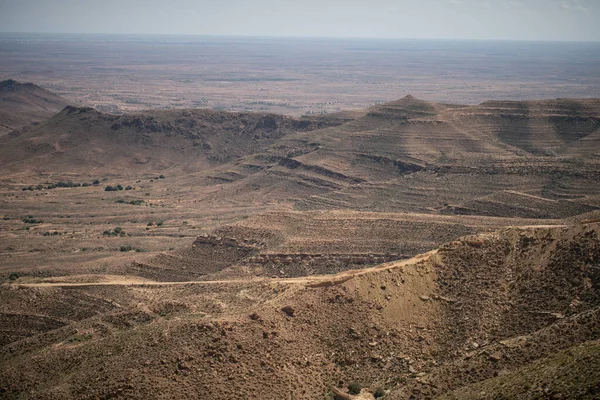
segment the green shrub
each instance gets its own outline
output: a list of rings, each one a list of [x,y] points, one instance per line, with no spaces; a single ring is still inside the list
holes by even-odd
[[[376,388],[373,394],[375,398],[381,398],[385,396],[386,394],[385,390],[381,387],[377,387],[379,388]]]
[[[109,185],[105,187],[105,191],[115,191],[115,189],[111,186]]]
[[[144,200],[138,199],[134,200],[132,200],[129,202],[131,205],[135,205],[138,206],[143,204],[144,202]]]
[[[18,273],[14,272],[9,275],[9,280],[13,281],[19,278],[21,276]]]
[[[100,183],[101,182],[97,179],[96,179],[91,183],[94,185],[99,185]]]
[[[357,382],[352,382],[348,384],[348,389],[350,394],[355,395],[356,395],[360,394],[362,386]]]
[[[123,245],[121,246],[120,247],[120,251],[123,252],[128,252],[132,250],[133,250],[132,246],[128,245]]]
[[[164,175],[160,175],[159,178],[160,179],[165,179],[165,176]]]
[[[163,221],[159,221],[156,225],[157,226],[163,226]]]
[[[130,191],[128,190],[133,190],[133,187],[128,185],[129,186],[125,187],[125,190]]]

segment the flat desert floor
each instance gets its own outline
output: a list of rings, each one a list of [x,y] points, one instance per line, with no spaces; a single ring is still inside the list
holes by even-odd
[[[374,104],[395,100],[408,94],[430,101],[464,104],[475,104],[488,100],[531,100],[564,97],[576,98],[600,96],[600,45],[594,43],[495,42],[473,41],[334,39],[292,39],[179,36],[93,35],[60,35],[0,34],[0,78],[35,83],[73,101],[79,101],[103,111],[118,112],[158,108],[183,108],[204,107],[235,111],[254,110],[296,115],[365,108]]]

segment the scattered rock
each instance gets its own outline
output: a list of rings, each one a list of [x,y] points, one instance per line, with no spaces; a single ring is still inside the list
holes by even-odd
[[[281,308],[281,311],[285,313],[287,316],[292,317],[295,315],[295,310],[293,307],[289,306],[284,306],[286,307]]]
[[[249,316],[251,320],[258,321],[262,321],[262,319],[259,314],[258,314],[255,312],[253,313]]]

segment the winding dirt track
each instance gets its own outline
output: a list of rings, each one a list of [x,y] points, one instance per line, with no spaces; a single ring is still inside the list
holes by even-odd
[[[119,279],[97,282],[51,282],[29,283],[13,283],[8,285],[15,287],[78,287],[101,286],[163,286],[186,285],[242,284],[253,283],[272,283],[295,284],[304,284],[310,287],[320,287],[336,285],[347,281],[357,276],[375,272],[383,271],[414,264],[428,259],[438,251],[434,250],[426,253],[421,254],[409,259],[381,264],[375,267],[358,270],[350,270],[332,275],[320,275],[292,278],[265,278],[230,280],[194,281],[162,282],[131,279]]]

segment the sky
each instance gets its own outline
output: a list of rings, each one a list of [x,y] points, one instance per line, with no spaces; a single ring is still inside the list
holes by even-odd
[[[428,38],[453,39],[530,40],[569,41],[600,41],[600,0],[0,0],[0,32],[86,33],[218,35],[296,37]]]

